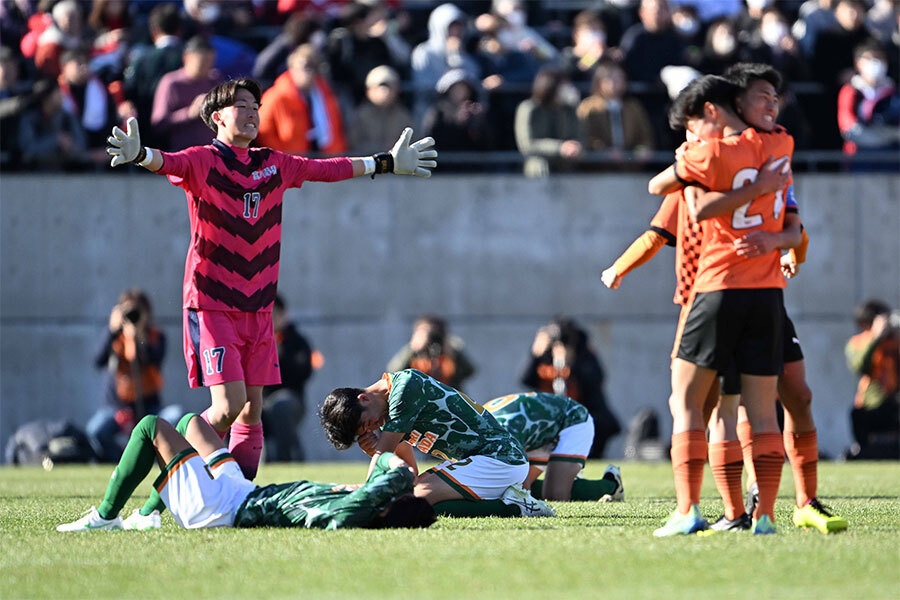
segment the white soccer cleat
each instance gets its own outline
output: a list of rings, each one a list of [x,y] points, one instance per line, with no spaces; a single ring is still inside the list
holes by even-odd
[[[525,490],[521,485],[511,485],[505,491],[500,500],[507,505],[514,505],[518,506],[523,517],[555,517],[555,512],[544,501],[534,498],[531,494],[529,490]]]
[[[119,516],[109,520],[101,518],[96,508],[92,506],[83,517],[73,522],[59,525],[56,529],[60,532],[90,531],[99,530],[119,530],[123,529],[122,518]]]
[[[123,529],[130,530],[138,530],[143,531],[157,529],[161,529],[161,517],[158,510],[154,510],[148,515],[141,515],[139,510],[135,509],[130,516],[125,519],[122,523]]]
[[[602,478],[614,481],[617,485],[616,490],[611,494],[606,494],[599,499],[598,502],[624,502],[625,498],[623,485],[620,468],[610,463],[605,470]]]

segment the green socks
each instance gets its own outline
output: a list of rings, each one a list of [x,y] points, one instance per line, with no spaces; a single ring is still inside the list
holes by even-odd
[[[606,479],[595,480],[583,479],[578,478],[574,480],[571,490],[570,501],[595,501],[608,494],[613,494],[617,488],[617,484],[614,480]],[[543,499],[542,491],[543,483],[542,478],[532,482],[531,491],[532,496],[538,499]]]
[[[150,496],[140,511],[141,516],[148,516],[155,510],[162,514],[166,509],[165,505],[155,488],[151,488]],[[182,436],[186,436],[186,431],[188,424],[193,417],[200,416],[196,413],[188,413],[181,418],[177,424],[176,429]]]
[[[433,507],[437,515],[441,516],[460,517],[482,517],[486,516],[507,517],[516,517],[521,516],[521,509],[516,505],[510,505],[506,504],[500,500],[450,500],[435,504]]]
[[[148,415],[141,419],[132,432],[130,439],[117,466],[110,479],[103,502],[99,505],[98,512],[103,519],[111,519],[116,517],[138,485],[142,482],[155,463],[156,455],[153,440],[155,436],[157,417],[153,415]]]

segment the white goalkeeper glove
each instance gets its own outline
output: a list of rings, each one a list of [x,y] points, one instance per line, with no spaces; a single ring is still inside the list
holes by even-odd
[[[112,157],[111,162],[112,167],[131,162],[136,162],[140,163],[146,156],[146,149],[141,145],[137,119],[131,116],[126,123],[127,133],[122,131],[118,126],[113,127],[112,134],[107,140],[109,145],[106,149],[107,154]]]
[[[413,131],[411,128],[405,128],[398,140],[389,152],[375,155],[376,168],[375,173],[381,173],[392,172],[396,174],[411,175],[422,177],[430,177],[432,168],[436,167],[437,163],[434,159],[439,154],[433,148],[435,141],[430,137],[424,138],[410,144]]]

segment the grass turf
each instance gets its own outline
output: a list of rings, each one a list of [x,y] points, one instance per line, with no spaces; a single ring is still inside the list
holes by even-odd
[[[111,466],[58,467],[50,472],[32,468],[0,468],[0,598],[277,598],[393,598],[412,596],[427,598],[692,598],[897,598],[900,588],[900,463],[820,463],[819,486],[821,500],[850,521],[849,532],[828,536],[796,529],[791,524],[793,489],[790,470],[786,465],[776,512],[779,535],[756,537],[742,533],[655,539],[651,531],[662,524],[675,503],[669,464],[623,463],[626,503],[556,503],[556,519],[441,519],[429,530],[354,530],[327,532],[290,529],[216,530],[182,531],[167,513],[160,531],[57,534],[55,525],[76,519],[88,506],[100,504]],[[364,463],[262,466],[258,484],[299,479],[352,482],[364,476]],[[708,518],[717,518],[723,508],[707,468],[701,509]],[[126,516],[146,498],[152,478],[148,477],[122,513]],[[586,476],[600,477],[605,463],[588,464]]]

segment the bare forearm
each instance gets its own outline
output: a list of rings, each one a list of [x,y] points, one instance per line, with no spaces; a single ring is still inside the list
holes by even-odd
[[[665,195],[676,191],[682,188],[683,184],[677,179],[674,166],[670,166],[659,173],[650,180],[648,184],[648,192],[654,195]]]
[[[694,201],[690,207],[692,219],[699,221],[731,213],[741,206],[753,200],[762,194],[760,187],[754,182],[740,188],[726,192],[712,191],[699,191]]]

